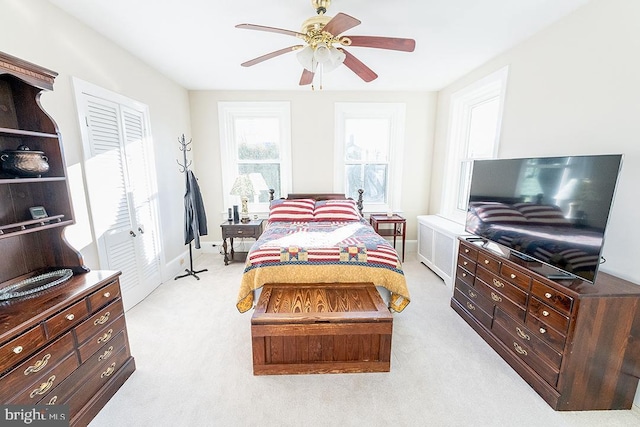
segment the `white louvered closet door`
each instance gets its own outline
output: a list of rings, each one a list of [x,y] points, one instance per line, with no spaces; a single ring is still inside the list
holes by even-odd
[[[112,101],[84,93],[80,97],[84,111],[86,131],[82,133],[87,156],[85,168],[93,225],[98,243],[101,268],[122,271],[121,284],[125,309],[133,307],[161,283],[159,247],[156,218],[153,206],[153,185],[150,177],[149,158],[146,148],[147,134],[144,113]]]

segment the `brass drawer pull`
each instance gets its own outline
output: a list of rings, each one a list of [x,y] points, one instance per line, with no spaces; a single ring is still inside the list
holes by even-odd
[[[543,295],[548,299],[550,299],[552,296],[552,294],[548,292]]]
[[[75,319],[75,315],[73,314],[69,314],[65,316],[66,319],[70,321],[74,320]]]
[[[105,343],[111,338],[113,331],[114,330],[110,329],[105,333],[101,337],[97,339],[97,343]]]
[[[469,302],[467,302],[466,305],[470,310],[474,310],[476,309],[474,305]]]
[[[545,328],[540,328],[539,331],[541,334],[545,334],[547,332]]]
[[[25,369],[24,374],[26,376],[32,373],[34,373],[38,372],[44,368],[47,364],[51,356],[50,354],[46,354],[41,360],[39,360],[33,365]]]
[[[47,381],[43,383],[37,388],[33,390],[30,394],[30,398],[34,398],[35,396],[45,394],[52,387],[56,377],[55,375],[52,375]]]
[[[101,374],[100,378],[102,378],[109,377],[115,370],[116,363],[114,362]]]
[[[498,295],[493,292],[491,292],[491,297],[493,301],[498,302],[502,302],[502,298]]]
[[[517,276],[514,274],[512,274],[510,275],[511,279],[515,279]]]
[[[548,311],[544,310],[543,309],[542,314],[543,316],[547,317],[551,314]]]
[[[462,275],[462,277],[466,277],[467,275],[467,274],[463,272]]]
[[[466,266],[468,265],[468,262],[467,261],[463,261],[463,265]]]
[[[505,285],[500,281],[494,278],[493,281],[494,286],[498,287],[499,288],[503,288]]]
[[[102,295],[106,298],[109,298],[111,296],[110,292],[106,292]]]
[[[99,356],[98,361],[101,361],[106,360],[110,357],[113,352],[113,346],[110,346],[103,354]]]
[[[465,248],[464,251],[465,253],[469,253],[470,252],[469,249]]]
[[[21,346],[17,346],[12,349],[12,350],[15,354],[19,354],[23,351],[23,347]]]
[[[472,298],[477,298],[477,294],[471,290],[468,290],[468,295]]]
[[[94,325],[101,325],[107,322],[109,318],[110,314],[110,312],[107,312],[99,318],[94,321]]]
[[[237,230],[237,234],[241,234],[244,232],[241,230]]]
[[[55,405],[57,401],[58,397],[57,395],[56,395],[52,397],[48,403],[45,404],[47,405]]]
[[[485,264],[489,264],[491,262],[487,259],[485,259],[484,262]]]
[[[530,340],[530,336],[523,331],[518,327],[516,327],[516,331],[518,335],[519,336],[524,339],[529,340]]]
[[[516,351],[517,352],[522,355],[527,356],[528,354],[528,352],[524,349],[516,342],[514,342],[514,347]]]

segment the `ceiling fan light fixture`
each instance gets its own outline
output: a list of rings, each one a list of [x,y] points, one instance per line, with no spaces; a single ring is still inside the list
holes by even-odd
[[[312,72],[315,72],[314,50],[308,45],[303,48],[299,50],[299,51],[296,55],[299,62],[304,68]]]

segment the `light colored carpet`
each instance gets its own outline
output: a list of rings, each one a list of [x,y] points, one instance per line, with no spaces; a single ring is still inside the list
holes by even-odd
[[[137,370],[91,423],[90,427],[141,426],[467,426],[640,426],[640,408],[624,411],[555,412],[449,307],[450,292],[439,278],[410,253],[404,266],[413,302],[402,313],[394,314],[391,373],[263,376],[253,376],[250,337],[250,312],[243,314],[236,312],[235,301],[243,267],[240,262],[226,266],[218,254],[204,254],[197,259],[194,269],[208,268],[199,281],[191,277],[165,283],[126,314],[132,353],[136,360]]]

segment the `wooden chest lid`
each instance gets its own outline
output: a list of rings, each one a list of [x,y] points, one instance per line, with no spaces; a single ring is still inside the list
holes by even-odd
[[[370,283],[341,283],[339,284],[269,284],[264,286],[251,321],[252,324],[333,323],[356,322],[392,322],[392,316],[374,285]]]

